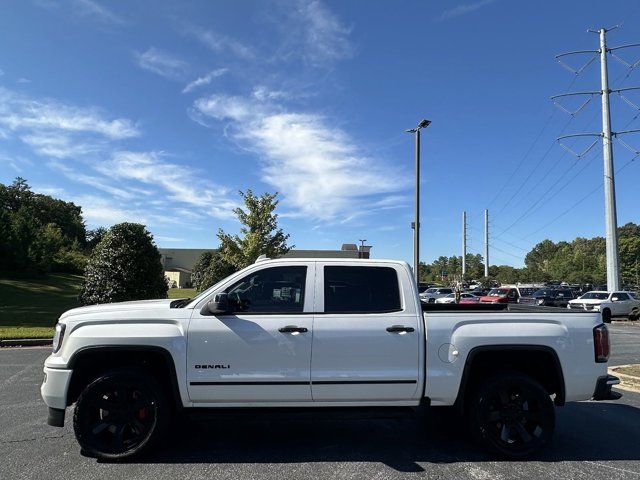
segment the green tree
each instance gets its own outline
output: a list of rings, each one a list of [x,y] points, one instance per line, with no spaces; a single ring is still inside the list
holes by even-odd
[[[207,251],[202,254],[194,267],[192,275],[192,282],[194,287],[199,291],[205,290],[211,286],[235,272],[236,268],[227,262],[218,251]]]
[[[79,295],[80,303],[91,304],[160,298],[166,298],[167,288],[161,262],[161,256],[150,234],[143,225],[132,223],[121,223],[112,227],[91,253],[84,273],[85,279]]]
[[[289,237],[278,225],[278,215],[274,212],[278,204],[277,193],[273,194],[266,193],[258,197],[250,189],[245,192],[240,192],[245,205],[245,209],[239,207],[233,210],[241,224],[240,235],[229,235],[221,229],[217,232],[220,243],[219,252],[223,260],[238,270],[243,268],[255,262],[258,257],[263,254],[271,258],[278,257],[288,252],[294,246],[288,246],[287,241]]]
[[[80,207],[75,204],[32,192],[25,179],[19,177],[10,185],[0,184],[0,269],[16,273],[27,274],[42,273],[58,267],[63,268],[67,262],[58,262],[63,253],[73,256],[82,250],[85,240],[85,227]]]

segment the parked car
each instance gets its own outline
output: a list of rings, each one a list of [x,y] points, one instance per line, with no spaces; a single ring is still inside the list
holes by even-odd
[[[579,310],[596,311],[600,311],[604,322],[610,322],[612,318],[627,318],[630,320],[637,320],[640,316],[640,300],[636,299],[630,292],[620,291],[613,292],[599,291],[591,291],[574,300],[571,300],[568,305],[569,309]]]
[[[454,293],[453,288],[445,287],[434,287],[426,290],[420,294],[420,298],[423,302],[432,303],[437,299],[448,295]]]
[[[556,289],[544,288],[537,291],[530,296],[524,296],[520,298],[518,303],[523,304],[543,306],[566,307],[568,304],[574,297],[572,290],[568,289]]]
[[[586,399],[609,400],[621,397],[610,388],[620,380],[606,372],[610,349],[608,329],[596,312],[544,312],[529,306],[526,323],[521,322],[523,306],[517,314],[505,308],[477,312],[454,305],[421,304],[410,266],[405,261],[283,258],[259,261],[230,276],[191,299],[161,299],[87,306],[64,312],[56,325],[52,353],[45,361],[41,394],[49,410],[48,425],[63,427],[67,407],[74,405],[73,430],[84,454],[102,459],[123,460],[152,449],[160,442],[175,412],[240,407],[250,417],[252,407],[279,407],[291,410],[314,406],[316,416],[325,407],[406,407],[458,405],[467,417],[471,435],[500,456],[520,459],[534,453],[550,441],[555,424],[555,406]]]
[[[479,303],[481,297],[473,294],[463,294],[462,298],[460,300],[459,304],[475,304]]]
[[[434,303],[447,304],[452,304],[456,303],[456,295],[457,294],[453,293],[436,299]],[[464,302],[467,303],[476,303],[479,301],[479,297],[476,296],[469,293],[460,293],[460,304],[464,300],[468,300],[475,299],[475,302]]]
[[[480,297],[479,303],[517,303],[519,297],[518,290],[513,287],[499,287],[497,288],[491,289],[487,295]]]

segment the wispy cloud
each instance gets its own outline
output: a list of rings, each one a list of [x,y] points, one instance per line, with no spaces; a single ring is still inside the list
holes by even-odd
[[[303,22],[306,42],[304,54],[307,61],[316,66],[350,57],[355,53],[349,37],[351,30],[344,25],[339,18],[335,15],[318,0],[307,3],[299,3],[299,14]]]
[[[124,23],[123,19],[99,3],[93,0],[74,0],[78,10],[82,14],[92,16],[104,22],[119,24]]]
[[[124,199],[132,199],[135,195],[128,190],[111,185],[103,178],[79,172],[69,166],[64,164],[59,161],[48,161],[47,166],[52,169],[62,173],[66,177],[76,182],[84,184],[105,192],[116,197]]]
[[[132,180],[156,187],[160,187],[169,200],[197,207],[209,215],[219,218],[231,218],[233,209],[237,206],[237,202],[230,199],[228,189],[200,180],[202,177],[200,173],[186,166],[170,162],[166,160],[167,155],[161,152],[146,152],[116,151],[110,160],[102,162],[96,166],[97,170],[104,175],[119,180]]]
[[[127,119],[112,119],[105,113],[94,107],[84,108],[50,99],[35,99],[0,87],[0,133],[5,141],[20,141],[39,157],[46,159],[45,167],[80,186],[85,193],[82,198],[66,195],[66,199],[79,202],[88,219],[95,224],[109,224],[122,220],[162,223],[173,216],[176,223],[189,224],[191,228],[196,228],[195,222],[210,218],[229,219],[237,202],[226,188],[213,184],[198,170],[170,161],[171,156],[162,152],[134,152],[124,148],[123,141],[141,135],[134,123]],[[32,167],[14,157],[4,159],[0,153],[0,163],[18,172]]]
[[[184,27],[183,31],[188,35],[192,36],[209,49],[217,53],[226,52],[230,53],[235,56],[245,60],[254,58],[255,56],[253,49],[234,38],[217,32],[212,29],[206,29],[193,25],[189,25]]]
[[[49,10],[60,9],[66,14],[72,15],[78,17],[91,17],[105,24],[118,25],[125,23],[124,19],[97,1],[95,0],[73,0],[69,1],[47,0],[36,0],[34,3],[41,7]]]
[[[146,70],[167,78],[176,79],[180,79],[184,77],[188,69],[188,64],[182,60],[170,54],[153,47],[151,47],[144,52],[134,52],[134,59],[139,67]]]
[[[64,104],[51,99],[35,100],[0,87],[0,126],[12,131],[49,132],[86,133],[94,134],[113,139],[123,139],[138,136],[139,132],[135,124],[129,120],[121,118],[109,119],[105,113],[94,107],[80,107]]]
[[[321,115],[310,113],[293,113],[274,105],[247,97],[213,95],[195,101],[194,108],[197,113],[215,119],[230,122],[227,134],[242,146],[256,153],[262,161],[262,179],[283,194],[285,203],[301,214],[326,221],[342,221],[351,219],[364,212],[371,212],[370,205],[381,201],[379,208],[386,208],[400,197],[394,196],[385,202],[384,196],[403,189],[408,185],[401,175],[390,172],[379,162],[364,155],[348,135]]]
[[[194,80],[185,86],[182,92],[186,93],[190,92],[199,87],[210,84],[214,79],[220,77],[228,72],[228,68],[219,68],[211,71],[205,75]]]
[[[468,14],[493,3],[497,0],[481,0],[474,3],[462,4],[454,8],[444,11],[440,16],[440,20],[442,21]]]
[[[93,142],[89,143],[79,140],[73,140],[67,135],[58,131],[52,131],[50,132],[41,132],[33,133],[21,136],[20,140],[32,148],[39,155],[61,159],[66,158],[76,158],[84,156],[90,153],[94,153],[98,151],[98,143]]]

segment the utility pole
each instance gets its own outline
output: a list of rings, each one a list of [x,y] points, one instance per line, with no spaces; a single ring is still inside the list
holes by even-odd
[[[489,277],[489,218],[488,209],[485,209],[484,214],[484,261],[485,265],[484,266],[484,274],[485,278]]]
[[[594,95],[600,95],[602,106],[602,132],[564,135],[557,139],[564,148],[578,158],[584,157],[597,142],[597,138],[584,152],[577,153],[560,141],[567,138],[591,136],[602,137],[604,169],[605,230],[606,236],[607,290],[612,291],[618,290],[620,285],[620,276],[618,250],[617,220],[612,138],[617,137],[620,142],[626,146],[619,136],[628,133],[636,133],[640,130],[632,130],[612,132],[609,97],[611,93],[617,93],[627,103],[635,108],[639,107],[623,97],[622,92],[640,89],[640,87],[631,87],[616,89],[609,89],[607,55],[610,54],[631,69],[636,67],[638,63],[630,64],[618,57],[614,52],[621,49],[640,46],[640,44],[629,44],[611,48],[606,46],[606,33],[619,27],[615,26],[608,29],[588,30],[589,33],[598,33],[600,49],[596,50],[585,50],[565,53],[555,56],[559,63],[577,75],[582,72],[599,55],[601,70],[601,90],[597,91],[576,92],[556,95],[551,98],[557,106],[573,117],[586,106]],[[589,99],[573,112],[568,110],[557,102],[557,99],[576,95],[590,95]],[[563,57],[577,54],[592,54],[592,58],[580,69],[574,70],[562,61]]]
[[[603,127],[602,138],[603,142],[604,174],[605,212],[606,238],[607,282],[608,291],[619,290],[619,271],[618,248],[617,219],[614,172],[610,109],[609,98],[610,92],[608,80],[606,34],[607,30],[602,27],[599,31],[600,43],[600,50],[602,97],[602,123]]]
[[[415,133],[415,195],[414,199],[415,219],[412,223],[413,233],[414,253],[413,257],[414,277],[417,284],[419,281],[419,262],[420,222],[420,130],[427,127],[431,123],[429,120],[423,119],[415,128],[406,130],[407,133]]]
[[[464,281],[466,274],[466,267],[467,245],[467,230],[466,211],[463,211],[462,216],[462,280]]]

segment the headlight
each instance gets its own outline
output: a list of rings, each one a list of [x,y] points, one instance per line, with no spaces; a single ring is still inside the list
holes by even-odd
[[[65,328],[65,324],[61,323],[57,323],[55,327],[55,332],[52,344],[53,349],[53,353],[57,353],[62,345],[64,334]]]
[[[544,299],[538,299],[537,301],[538,305],[542,305],[544,303]]]

